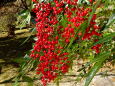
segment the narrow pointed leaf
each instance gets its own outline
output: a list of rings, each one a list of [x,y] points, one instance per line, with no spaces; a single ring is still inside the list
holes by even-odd
[[[27,42],[31,37],[33,35],[30,35],[30,36],[26,38],[26,40],[22,43],[21,43],[20,47],[21,46]],[[31,33],[34,33],[36,29],[34,27]]]
[[[99,44],[104,43],[109,41],[115,37],[115,32],[114,32],[110,34],[105,37],[102,38],[98,41],[93,44],[93,46]]]
[[[101,0],[97,0],[96,4],[95,4],[91,13],[88,20],[88,27],[89,25],[91,20],[96,10],[96,9],[99,5]]]
[[[89,86],[89,85],[91,81],[98,71],[103,65],[103,63],[111,53],[110,52],[106,52],[102,54],[102,56],[101,54],[99,58],[102,58],[97,62],[96,62],[92,68],[90,70],[86,79],[85,85],[83,86]]]

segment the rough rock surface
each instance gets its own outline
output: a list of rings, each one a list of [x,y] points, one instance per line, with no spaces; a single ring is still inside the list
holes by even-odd
[[[104,76],[100,75],[95,76],[90,85],[91,86],[115,86],[115,71],[113,66],[111,70],[111,68],[102,68],[99,72],[103,71],[101,70],[106,70],[104,71],[108,70],[109,72],[108,71],[108,76]],[[84,84],[85,80],[83,79],[80,81],[76,81],[77,76],[74,75],[78,74],[77,69],[80,67],[75,64],[73,68],[73,70],[72,70],[64,76],[63,75],[63,79],[60,81],[59,85],[62,86],[84,86]],[[19,73],[17,72],[18,70],[19,69],[11,65],[5,65],[7,66],[3,66],[2,69],[0,76],[0,83],[6,81],[4,80],[9,80],[17,75]],[[38,75],[37,77],[35,71],[32,71],[30,72],[26,75],[31,77],[31,78],[35,77],[38,78]],[[34,80],[34,86],[42,86],[40,80]],[[28,86],[31,84],[27,82],[20,82],[20,84],[19,82],[20,86]],[[0,86],[12,86],[13,83],[7,82],[9,83],[4,83],[0,84]],[[56,84],[52,82],[47,85],[49,86],[56,86]]]

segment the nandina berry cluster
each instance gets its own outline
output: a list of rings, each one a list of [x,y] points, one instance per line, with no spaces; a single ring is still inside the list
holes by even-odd
[[[87,25],[89,14],[92,10],[90,8],[80,7],[77,6],[77,1],[79,0],[53,0],[49,3],[45,2],[40,3],[36,1],[38,0],[33,0],[34,3],[36,3],[35,7],[33,10],[36,14],[36,25],[37,35],[36,33],[37,40],[35,43],[34,47],[30,55],[30,57],[35,58],[33,59],[38,59],[39,63],[37,69],[37,74],[42,74],[41,80],[42,80],[44,86],[46,86],[46,84],[60,75],[65,73],[68,72],[69,67],[73,60],[70,59],[71,55],[71,53],[67,52],[66,48],[68,48],[67,46],[73,41],[71,40],[76,40],[80,37],[82,41],[87,40],[91,40],[93,36],[100,36],[102,35],[98,32],[99,28],[95,21],[96,17],[96,14],[94,14],[90,22],[90,26],[89,24],[84,31],[81,26],[82,26],[86,23]],[[101,47],[97,45],[92,48],[92,49],[96,50],[97,53],[99,53],[99,47]]]

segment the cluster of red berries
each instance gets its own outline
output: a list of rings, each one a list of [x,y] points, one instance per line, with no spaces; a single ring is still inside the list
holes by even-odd
[[[67,72],[70,66],[69,65],[73,62],[69,61],[69,57],[68,57],[70,53],[64,51],[65,45],[68,45],[73,37],[76,40],[78,36],[82,36],[82,40],[90,40],[93,35],[100,36],[101,34],[97,32],[99,28],[96,24],[95,19],[96,19],[96,15],[95,14],[91,20],[90,24],[87,28],[84,35],[82,34],[82,30],[80,30],[80,26],[85,22],[88,20],[89,12],[91,12],[91,8],[77,7],[77,1],[79,0],[51,0],[53,1],[49,3],[45,2],[40,3],[35,0],[32,1],[37,4],[34,6],[36,7],[32,10],[36,13],[36,25],[37,35],[36,33],[37,40],[35,43],[34,47],[30,55],[30,57],[40,60],[37,68],[37,74],[42,74],[41,80],[42,80],[44,86],[46,86],[46,84],[52,80],[53,80],[58,76]],[[96,46],[91,49],[93,49],[97,51],[98,54],[99,50],[99,47],[101,46]]]

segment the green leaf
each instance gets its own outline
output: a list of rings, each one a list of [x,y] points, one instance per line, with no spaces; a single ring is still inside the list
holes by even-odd
[[[27,82],[33,82],[33,79],[31,77],[27,76],[23,76],[22,79],[23,80]]]
[[[85,31],[87,27],[87,21],[86,21],[81,25],[80,29],[81,27],[80,31],[83,33],[82,36],[84,35]]]
[[[111,17],[110,15],[110,17],[107,24],[106,24],[104,29],[110,28],[109,27],[110,25],[114,23],[115,23],[115,13],[113,13]]]
[[[83,0],[78,0],[78,4],[81,4]]]
[[[12,62],[21,63],[19,64],[26,62],[26,60],[24,58],[20,57],[21,58],[16,58],[11,60]]]
[[[89,4],[90,4],[89,0],[85,0],[86,3]]]
[[[66,18],[67,20],[66,16],[63,16],[61,20],[60,19],[60,24],[64,27],[68,26],[67,25],[67,21]]]
[[[36,69],[38,64],[40,63],[38,59],[34,60],[32,64],[33,64],[32,70],[35,70]]]
[[[28,86],[34,86],[34,82],[28,82]]]
[[[101,54],[98,58],[102,58],[97,62],[96,62],[92,68],[90,70],[86,79],[85,84],[84,86],[89,86],[89,85],[91,81],[98,71],[103,65],[103,63],[111,53],[112,52],[105,52]]]
[[[89,4],[91,3],[87,0],[78,0],[78,2],[76,3],[80,4],[85,3]]]
[[[13,83],[13,86],[19,86],[19,84],[18,80],[19,80],[18,76],[16,77],[15,78],[15,83]]]
[[[91,69],[89,74],[87,78],[86,79],[85,86],[89,86],[90,83],[93,78],[99,69],[101,68],[102,64],[102,63],[97,62]]]
[[[30,35],[30,36],[26,38],[26,40],[22,43],[19,45],[21,46],[27,42],[31,37],[33,35]],[[33,34],[36,30],[36,28],[32,28],[32,30],[31,34]]]
[[[36,37],[34,37],[34,40],[37,41],[39,39]]]
[[[84,35],[85,31],[85,30],[87,27],[87,21],[86,21],[81,25],[80,29],[77,30],[76,28],[76,34],[77,36],[80,31],[83,33],[82,37]],[[71,44],[75,41],[75,37],[71,38],[70,42],[67,48],[69,48],[74,45]]]
[[[58,76],[54,81],[55,84],[56,82],[56,86],[59,86],[59,83],[62,78],[62,76]]]
[[[100,3],[101,0],[97,0],[95,5],[94,6],[90,15],[88,19],[88,27],[89,25],[91,20],[96,10],[96,9]]]
[[[91,64],[90,62],[87,62],[83,67],[77,70],[77,72],[79,72],[83,70]]]
[[[22,16],[22,15],[26,13],[27,10],[22,10],[18,15]]]
[[[31,16],[30,12],[29,11],[27,18],[26,17],[27,24],[30,24]]]
[[[21,29],[27,25],[28,24],[30,24],[31,16],[30,11],[28,10],[23,10],[22,13],[21,11],[17,17],[17,27]]]
[[[108,35],[106,35],[106,37],[101,38],[101,39],[93,44],[93,46],[99,44],[110,41],[114,36],[115,38],[115,32],[112,33]]]

